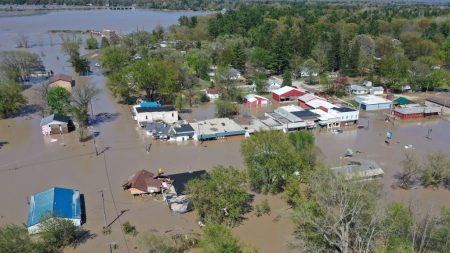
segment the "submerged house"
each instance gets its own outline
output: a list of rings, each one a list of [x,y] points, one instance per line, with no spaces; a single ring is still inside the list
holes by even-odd
[[[231,137],[244,136],[246,132],[246,130],[232,120],[227,118],[217,118],[213,119],[204,120],[189,124],[195,130],[195,134],[193,138],[200,141],[227,138]]]
[[[392,101],[385,99],[384,98],[372,95],[368,95],[364,96],[356,96],[354,99],[360,104],[360,108],[367,111],[383,110],[387,110],[391,109],[392,105]]]
[[[30,197],[27,225],[28,232],[32,234],[40,232],[40,222],[44,219],[50,217],[54,217],[66,219],[72,221],[76,227],[81,225],[81,206],[80,193],[78,190],[55,187],[35,194]]]
[[[398,107],[395,108],[392,113],[397,117],[401,119],[417,119],[434,116],[438,116],[440,114],[441,110],[439,107],[435,106],[423,106],[415,104],[411,104],[411,105],[402,106]]]
[[[129,177],[126,183],[122,186],[124,190],[129,190],[130,194],[134,196],[137,195],[160,193],[163,188],[167,188],[171,183],[169,178],[165,177],[158,176],[148,171],[144,170],[140,170]]]
[[[371,160],[356,160],[354,161],[350,161],[347,165],[338,167],[331,168],[332,172],[342,175],[348,180],[368,180],[383,177],[384,173],[383,169],[379,167],[379,166],[375,161]]]
[[[75,82],[70,75],[60,74],[55,74],[48,80],[49,88],[61,87],[65,89],[70,92],[71,92],[75,84]]]
[[[178,121],[178,113],[174,107],[175,106],[168,105],[164,105],[166,106],[154,107],[137,107],[136,110],[136,114],[135,118],[140,126],[144,127],[146,122],[152,122],[161,121],[165,123],[170,124],[174,123]]]
[[[67,133],[71,131],[75,128],[73,123],[70,117],[62,115],[57,114],[53,114],[49,116],[42,119],[40,123],[41,128],[43,135],[60,134]]]

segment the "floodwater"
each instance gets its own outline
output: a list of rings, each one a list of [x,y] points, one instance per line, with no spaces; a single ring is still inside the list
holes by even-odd
[[[156,230],[161,233],[176,233],[199,232],[194,213],[174,216],[162,201],[150,197],[133,199],[121,186],[127,178],[137,170],[146,169],[154,172],[161,166],[167,175],[191,171],[208,170],[219,164],[245,169],[240,153],[240,139],[229,139],[199,143],[180,144],[154,141],[146,135],[133,120],[128,107],[117,104],[105,86],[105,79],[98,68],[93,68],[94,73],[88,77],[76,77],[77,83],[90,82],[102,91],[93,103],[94,114],[107,114],[111,116],[98,121],[92,129],[100,134],[96,137],[97,157],[93,140],[79,144],[76,132],[64,135],[42,136],[39,125],[41,117],[38,112],[28,111],[13,119],[0,120],[0,214],[0,225],[8,223],[20,224],[26,221],[28,208],[27,199],[31,194],[55,186],[79,189],[84,196],[86,205],[86,223],[82,226],[93,235],[75,249],[67,249],[66,252],[99,252],[109,250],[109,243],[114,242],[119,246],[119,252],[144,252],[135,238],[121,233],[120,222],[129,221],[141,232]],[[348,148],[363,152],[355,157],[377,160],[387,175],[382,179],[386,201],[412,201],[425,210],[439,210],[441,205],[450,203],[450,192],[442,189],[435,190],[418,188],[408,191],[391,188],[393,177],[403,159],[404,145],[411,145],[420,158],[433,151],[450,152],[450,123],[442,120],[413,121],[386,123],[383,114],[371,113],[362,113],[361,125],[368,123],[369,129],[346,129],[341,135],[328,132],[315,132],[317,144],[322,151],[325,164],[334,166],[345,163],[345,158],[340,159]],[[125,32],[133,31],[137,27],[151,30],[158,22],[167,25],[175,23],[180,15],[189,15],[194,13],[144,11],[56,12],[38,16],[0,18],[1,50],[10,50],[16,34],[28,33],[31,40],[42,38],[50,40],[47,34],[47,29],[113,29]],[[270,216],[256,217],[252,212],[243,225],[233,230],[243,242],[252,244],[264,252],[288,252],[287,243],[293,230],[288,208],[279,197],[268,196],[273,211]],[[74,75],[71,68],[62,55],[58,43],[36,43],[30,50],[41,54],[47,69]],[[194,121],[212,117],[214,113],[213,103],[194,108],[192,114],[183,114],[184,118]],[[102,235],[101,229],[105,222],[104,212],[107,224],[112,222],[110,235]],[[262,115],[266,109],[258,110],[241,109],[244,115],[251,114]],[[31,104],[35,103],[35,88],[29,88],[26,92]],[[389,147],[384,142],[387,129],[393,132],[393,139]],[[433,128],[431,140],[424,138],[429,128]],[[254,202],[258,204],[264,197],[257,195]],[[148,143],[153,143],[148,154],[145,149]],[[100,192],[104,194],[104,209]]]

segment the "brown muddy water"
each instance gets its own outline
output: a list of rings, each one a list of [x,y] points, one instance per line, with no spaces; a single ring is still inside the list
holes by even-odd
[[[93,141],[79,143],[75,132],[66,135],[42,136],[39,125],[41,117],[38,112],[28,111],[13,119],[0,120],[0,210],[0,224],[12,223],[19,224],[26,222],[28,206],[27,198],[34,193],[55,186],[79,189],[84,194],[86,210],[86,223],[82,226],[92,233],[92,237],[74,249],[68,248],[65,252],[108,252],[110,241],[119,245],[119,252],[144,252],[136,238],[121,233],[120,222],[129,221],[141,232],[156,230],[161,233],[176,233],[199,232],[194,212],[182,215],[173,215],[162,201],[151,197],[134,199],[120,187],[127,178],[137,170],[144,169],[155,171],[161,166],[167,174],[209,169],[218,164],[235,166],[240,169],[244,169],[240,151],[240,139],[180,144],[154,141],[141,130],[133,120],[128,107],[117,104],[105,86],[105,80],[98,69],[94,68],[94,74],[88,77],[77,77],[77,82],[91,82],[102,91],[93,103],[94,114],[106,113],[111,116],[98,122],[92,129],[100,133],[96,139],[97,149],[101,154],[96,156]],[[383,179],[384,199],[390,201],[412,202],[424,212],[430,209],[436,212],[441,206],[450,204],[450,191],[441,189],[424,189],[420,187],[407,191],[391,188],[395,174],[399,169],[399,163],[404,157],[405,145],[412,145],[412,149],[421,158],[430,152],[439,151],[450,153],[450,123],[439,119],[433,120],[385,123],[383,113],[362,113],[361,125],[368,123],[369,129],[346,129],[341,135],[325,131],[315,132],[316,142],[323,154],[323,162],[332,167],[347,162],[343,156],[347,148],[363,152],[355,157],[372,159],[379,163],[386,173]],[[289,252],[287,245],[293,230],[287,205],[278,197],[268,196],[273,211],[270,216],[256,217],[252,212],[243,224],[232,231],[244,242],[254,245],[262,252]],[[44,43],[29,50],[44,54],[44,64],[57,72],[71,73],[71,68],[62,56],[58,61],[55,56],[61,55],[59,46]],[[193,113],[183,115],[187,120],[195,121],[215,116],[213,103],[193,109]],[[0,34],[2,38],[10,37],[16,34],[13,21],[3,22],[10,19],[0,18]],[[104,236],[100,230],[105,224],[100,190],[104,192],[107,223],[112,222],[120,213],[124,212],[111,226],[112,233]],[[270,108],[259,110],[241,109],[244,115],[254,114],[261,115]],[[393,131],[393,139],[389,147],[384,142],[387,130]],[[34,87],[26,90],[31,104],[35,102]],[[431,140],[424,138],[429,128],[433,128]],[[27,21],[19,21],[17,28],[26,27]],[[255,199],[256,205],[266,197],[257,195]],[[45,26],[41,32],[42,38],[50,27]],[[152,143],[150,153],[146,152],[145,145]],[[155,25],[160,22],[155,19],[148,25]],[[64,26],[53,29],[76,29]],[[0,49],[5,50],[9,47],[2,44]],[[32,16],[25,19],[41,16]]]

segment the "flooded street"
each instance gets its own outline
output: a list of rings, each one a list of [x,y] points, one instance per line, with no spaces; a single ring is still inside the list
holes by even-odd
[[[35,45],[29,50],[41,54],[47,69],[73,75],[77,83],[91,82],[102,92],[93,102],[93,113],[111,115],[95,123],[93,130],[99,132],[95,146],[93,140],[80,144],[76,131],[63,135],[43,136],[39,125],[41,118],[38,112],[24,113],[16,118],[0,120],[0,221],[0,225],[11,223],[22,224],[27,220],[28,197],[38,191],[57,186],[78,189],[84,195],[87,217],[83,228],[91,232],[92,237],[75,249],[69,248],[65,252],[102,252],[109,249],[109,243],[114,242],[120,246],[118,252],[145,252],[133,237],[123,234],[119,224],[129,220],[139,232],[154,230],[165,233],[182,233],[199,231],[194,212],[181,215],[173,215],[164,202],[151,197],[133,198],[121,186],[136,171],[144,169],[154,172],[161,167],[167,175],[178,173],[210,169],[216,165],[234,166],[244,170],[240,149],[241,139],[226,139],[201,143],[191,142],[182,144],[154,141],[141,130],[132,118],[129,107],[117,103],[105,85],[105,78],[97,68],[90,77],[76,77],[62,54],[58,43],[51,45],[47,30],[52,29],[112,29],[124,33],[139,29],[150,30],[158,24],[165,26],[175,23],[180,15],[197,15],[202,13],[186,12],[137,11],[121,11],[113,12],[104,10],[84,12],[53,12],[44,15],[8,18],[0,18],[0,50],[14,50],[14,37],[21,33],[27,33]],[[316,143],[323,153],[324,163],[330,166],[337,166],[347,161],[343,156],[347,148],[363,152],[354,158],[373,159],[384,169],[386,176],[382,179],[386,201],[412,202],[425,211],[438,211],[442,205],[450,205],[450,191],[442,189],[424,189],[420,187],[407,191],[391,188],[395,174],[400,168],[399,162],[404,158],[405,145],[410,145],[421,160],[431,152],[440,151],[450,154],[450,122],[438,119],[424,121],[384,122],[384,114],[362,113],[360,124],[370,126],[366,129],[349,129],[340,134],[315,131]],[[252,213],[243,225],[233,230],[245,242],[257,246],[261,252],[288,252],[287,242],[294,230],[286,203],[278,197],[268,196],[272,210],[272,215],[254,218]],[[192,113],[181,115],[185,119],[192,121],[207,119],[214,116],[214,106],[210,104],[194,108]],[[111,221],[111,235],[102,235],[101,230],[104,225],[104,211],[108,225]],[[25,90],[31,104],[35,103],[35,87]],[[389,147],[384,142],[388,129],[394,134]],[[433,129],[430,141],[425,136],[429,128]],[[104,194],[105,211],[102,206],[101,190]],[[152,143],[149,154],[145,149],[148,143]],[[256,196],[255,204],[266,197]],[[249,110],[243,109],[244,115],[250,114]],[[40,47],[39,38],[45,40]],[[264,114],[263,110],[255,113],[259,115]],[[51,22],[56,19],[62,22]]]

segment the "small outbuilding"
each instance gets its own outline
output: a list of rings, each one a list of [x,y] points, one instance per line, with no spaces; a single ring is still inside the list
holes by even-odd
[[[439,107],[435,106],[422,106],[413,104],[413,106],[406,106],[396,107],[393,111],[393,115],[401,119],[418,119],[428,117],[437,116],[440,114],[441,110]]]
[[[32,234],[40,232],[40,222],[44,219],[50,217],[54,217],[66,219],[72,221],[75,226],[81,226],[81,204],[80,193],[78,190],[55,187],[38,193],[31,196],[29,202],[29,207],[27,224],[28,232]]]
[[[367,180],[379,178],[384,176],[384,171],[375,161],[371,160],[357,160],[353,161],[349,161],[348,165],[337,167],[331,168],[331,171],[337,174],[343,175],[345,179],[350,180]]]
[[[302,96],[307,93],[306,91],[302,90],[289,86],[285,86],[273,91],[272,92],[272,98],[277,101],[279,102],[290,101],[295,101],[301,96]]]
[[[70,75],[60,74],[55,74],[48,80],[49,88],[61,87],[65,89],[70,92],[71,92],[73,87],[75,86],[75,82]]]
[[[243,99],[246,106],[250,107],[265,106],[270,104],[270,100],[267,98],[254,94],[249,94],[245,96],[244,97]]]
[[[53,114],[49,116],[42,119],[40,123],[41,128],[44,135],[59,134],[67,133],[71,131],[75,128],[71,119],[67,116],[57,114]]]

